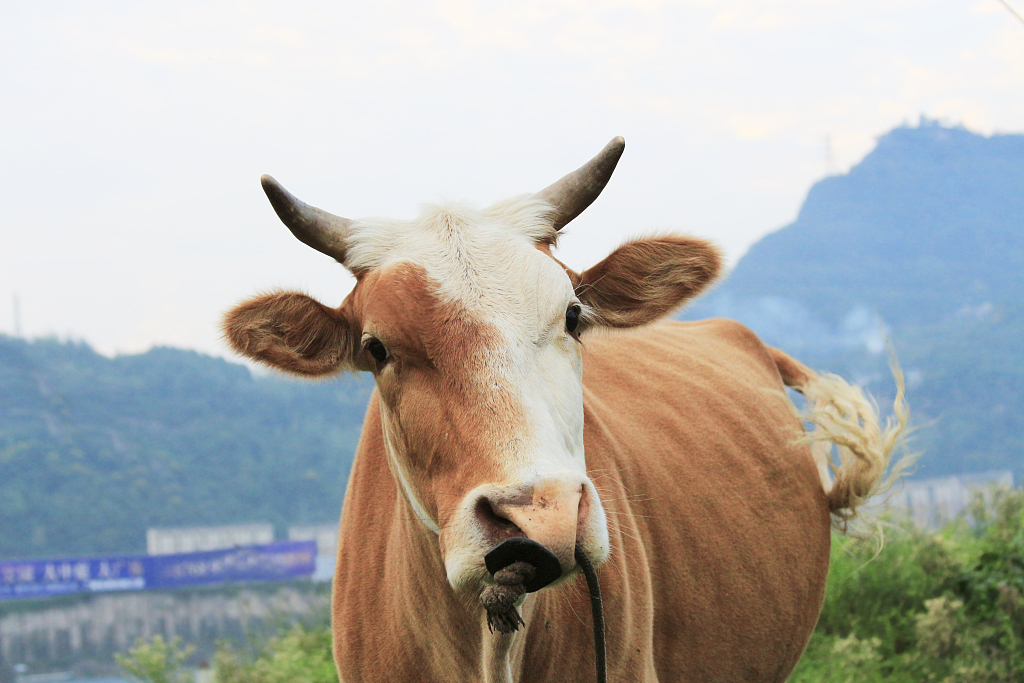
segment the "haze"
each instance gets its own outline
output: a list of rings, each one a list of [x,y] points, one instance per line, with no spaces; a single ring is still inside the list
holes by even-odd
[[[569,227],[558,254],[574,268],[590,266],[627,237],[667,229],[716,238],[733,262],[760,236],[793,220],[810,184],[828,174],[843,172],[871,149],[875,137],[924,115],[985,133],[1024,131],[1024,25],[996,0],[933,3],[922,0],[589,1],[291,2],[175,2],[5,3],[0,10],[0,217],[0,333],[15,333],[14,296],[18,296],[22,335],[83,339],[108,355],[168,344],[226,355],[216,326],[222,311],[254,292],[280,286],[308,291],[330,305],[338,305],[352,284],[342,267],[298,242],[278,221],[259,187],[259,175],[270,172],[301,199],[341,215],[413,217],[421,203],[456,197],[479,205],[542,187],[584,162],[616,134],[627,138],[627,151],[603,197]],[[1007,0],[1023,14],[1022,0]]]

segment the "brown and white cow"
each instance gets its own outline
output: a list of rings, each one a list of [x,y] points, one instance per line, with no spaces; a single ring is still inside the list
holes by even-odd
[[[516,197],[481,210],[456,203],[426,209],[416,220],[347,220],[302,203],[265,175],[262,183],[278,215],[301,241],[338,260],[357,277],[357,285],[337,309],[300,293],[278,292],[255,297],[227,313],[223,329],[237,352],[289,373],[318,378],[351,369],[371,372],[376,383],[344,501],[333,600],[334,655],[342,681],[591,681],[594,674],[588,595],[573,554],[577,543],[599,567],[608,624],[609,681],[784,681],[800,657],[820,611],[829,559],[830,521],[842,524],[878,486],[905,416],[898,398],[899,423],[883,428],[861,392],[833,376],[818,376],[732,321],[657,322],[713,282],[721,268],[718,250],[699,238],[667,236],[628,242],[590,270],[573,273],[550,255],[560,230],[600,194],[625,146],[617,137],[594,160],[537,194]],[[499,542],[515,535],[532,539],[556,555],[563,576],[520,603],[525,627],[513,634],[490,634],[478,596],[492,580],[483,558]],[[806,436],[783,385],[805,391],[817,430]],[[836,443],[841,460],[832,471],[827,440]]]

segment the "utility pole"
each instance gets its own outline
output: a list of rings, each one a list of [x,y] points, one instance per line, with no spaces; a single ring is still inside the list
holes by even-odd
[[[20,339],[22,335],[21,328],[20,301],[16,291],[13,296],[14,327],[14,336]]]

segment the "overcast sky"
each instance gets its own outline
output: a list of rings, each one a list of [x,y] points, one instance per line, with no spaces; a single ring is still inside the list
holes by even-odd
[[[343,216],[413,217],[422,203],[453,197],[480,205],[542,187],[584,162],[616,134],[626,137],[627,151],[603,196],[572,225],[559,253],[573,267],[589,266],[628,236],[671,229],[716,238],[734,262],[757,238],[792,221],[810,185],[829,173],[843,172],[869,152],[878,136],[924,115],[984,133],[1024,131],[1024,25],[996,0],[695,0],[684,2],[625,0],[291,2],[161,1],[30,2],[6,0],[0,6],[0,332],[15,332],[14,297],[18,295],[23,335],[83,339],[106,354],[142,351],[157,343],[226,354],[216,326],[222,311],[255,291],[278,287],[302,289],[336,306],[352,285],[341,267],[296,241],[278,221],[259,187],[259,175],[270,172],[302,199]],[[1024,15],[1024,0],[1007,1]]]

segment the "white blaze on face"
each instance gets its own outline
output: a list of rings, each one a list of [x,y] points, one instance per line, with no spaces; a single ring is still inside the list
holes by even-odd
[[[546,204],[529,196],[503,202],[481,211],[455,206],[428,209],[420,220],[408,222],[376,220],[357,223],[349,242],[346,265],[354,270],[384,269],[403,262],[421,267],[441,297],[496,334],[470,371],[473,383],[506,391],[522,419],[508,421],[516,433],[503,434],[493,453],[464,452],[464,468],[480,467],[496,478],[461,493],[462,501],[444,526],[429,513],[428,491],[417,491],[409,475],[402,415],[391,414],[382,401],[384,435],[392,472],[416,515],[433,531],[440,534],[448,575],[454,587],[470,585],[484,576],[483,557],[495,541],[481,525],[474,510],[481,499],[505,500],[519,491],[535,496],[539,504],[575,497],[589,513],[578,538],[596,561],[604,560],[609,548],[603,509],[587,475],[583,443],[582,362],[580,344],[565,331],[566,309],[579,304],[568,276],[557,262],[536,248],[537,243],[554,241]],[[564,565],[571,566],[573,537],[558,554]],[[479,463],[482,457],[496,462]]]

